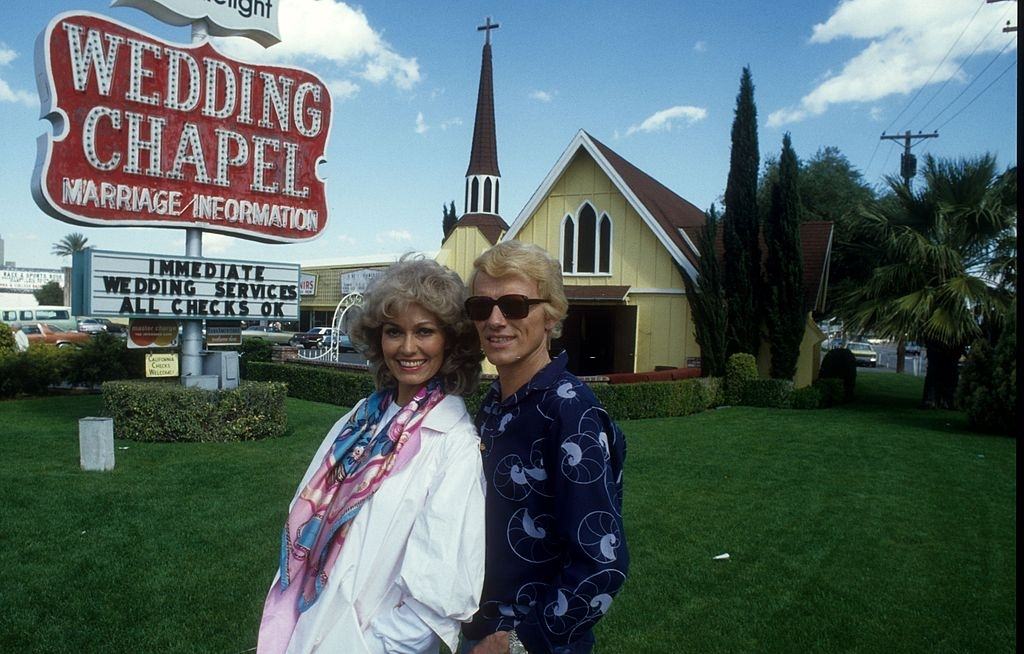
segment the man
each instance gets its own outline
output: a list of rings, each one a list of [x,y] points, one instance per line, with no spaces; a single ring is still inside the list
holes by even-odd
[[[558,262],[537,246],[511,241],[494,246],[475,260],[466,307],[477,328],[485,355],[499,374],[484,400],[476,419],[488,487],[486,499],[486,567],[480,610],[463,629],[463,652],[474,654],[587,654],[594,648],[593,625],[605,614],[626,578],[628,559],[621,514],[624,437],[587,386],[566,370],[567,355],[563,352],[552,360],[548,351],[550,339],[558,336],[568,307]]]
[[[22,329],[22,326],[20,322],[15,322],[10,325],[12,330],[17,351],[24,352],[29,348],[30,344],[29,339]]]

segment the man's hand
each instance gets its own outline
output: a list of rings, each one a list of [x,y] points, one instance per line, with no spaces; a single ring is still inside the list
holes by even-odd
[[[479,642],[475,648],[469,654],[507,654],[509,651],[508,632],[504,631],[498,631],[488,636]]]

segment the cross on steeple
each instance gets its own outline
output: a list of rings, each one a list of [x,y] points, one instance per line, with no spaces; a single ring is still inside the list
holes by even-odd
[[[476,27],[478,31],[485,31],[486,39],[485,43],[490,45],[490,30],[496,29],[500,27],[500,25],[496,23],[491,24],[491,17],[488,16],[486,19],[485,25]]]

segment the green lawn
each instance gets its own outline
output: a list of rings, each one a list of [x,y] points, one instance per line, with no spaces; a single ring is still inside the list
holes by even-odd
[[[921,380],[882,373],[859,375],[858,403],[844,408],[806,412],[735,407],[684,418],[627,422],[626,520],[633,565],[627,585],[598,630],[599,652],[1014,652],[1016,637],[1016,442],[1010,439],[970,434],[960,413],[917,410]],[[275,565],[277,536],[286,503],[318,442],[340,408],[290,399],[290,431],[284,439],[244,444],[147,444],[117,441],[117,468],[109,474],[79,471],[76,418],[99,412],[97,396],[0,402],[4,428],[0,441],[0,652],[241,652],[254,646],[260,606]],[[729,561],[712,561],[713,556],[727,552]]]

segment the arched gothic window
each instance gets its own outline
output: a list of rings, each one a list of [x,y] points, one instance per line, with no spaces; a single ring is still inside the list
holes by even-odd
[[[479,188],[479,182],[478,178],[474,177],[471,184],[471,196],[470,213],[474,213],[478,212]]]
[[[491,204],[491,199],[492,183],[490,178],[485,178],[484,185],[483,204],[482,211],[485,213],[489,213],[493,211]]]
[[[562,262],[563,272],[577,274],[610,274],[612,230],[612,220],[607,214],[602,214],[599,221],[593,207],[589,202],[583,204],[575,217],[571,214],[566,216],[562,223]]]

